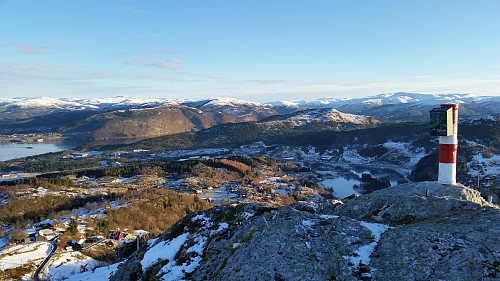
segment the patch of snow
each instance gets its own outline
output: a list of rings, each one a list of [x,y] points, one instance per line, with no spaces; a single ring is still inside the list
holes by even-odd
[[[403,142],[395,142],[389,141],[385,143],[384,142],[383,146],[388,149],[391,150],[395,150],[400,154],[402,154],[410,158],[410,161],[406,163],[412,167],[418,163],[418,161],[426,155],[425,149],[421,147],[415,150],[415,152],[412,152],[411,147],[413,146],[409,143]]]
[[[382,99],[371,99],[363,101],[363,103],[371,105],[376,105],[381,106],[382,104]]]
[[[491,157],[486,157],[481,153],[477,153],[479,154],[474,155],[471,162],[468,163],[469,169],[469,174],[473,176],[481,175],[479,176],[489,176],[498,177],[500,174],[500,154],[492,154],[491,152]]]
[[[384,224],[376,223],[360,222],[360,224],[364,227],[369,229],[371,233],[374,237],[375,242],[377,242],[380,240],[381,234],[391,228],[391,227],[388,226]]]
[[[254,216],[256,214],[248,212],[243,212],[242,215],[245,219],[247,219]]]
[[[109,277],[114,274],[115,271],[117,271],[119,265],[123,264],[121,263],[116,263],[111,265],[103,267],[98,267],[91,271],[87,271],[82,273],[73,275],[68,277],[65,281],[86,281],[105,280],[109,280]]]
[[[126,207],[130,205],[132,203],[130,202],[126,203],[128,202],[125,200],[123,200],[119,202],[115,201],[110,201],[109,203],[110,207],[114,208],[115,209],[121,208],[122,207]]]
[[[196,253],[196,255],[188,260],[184,263],[178,266],[176,260],[171,260],[159,271],[158,275],[162,276],[161,280],[171,281],[172,280],[180,280],[184,277],[185,273],[190,273],[194,271],[199,265],[202,259],[201,257],[203,253],[204,247],[208,239],[206,236],[201,235],[194,238],[195,244],[185,251],[188,253]]]
[[[172,261],[167,264],[160,270],[159,274],[165,274],[161,278],[161,280],[167,281],[182,280],[185,274],[186,273],[190,273],[194,271],[198,266],[202,260],[201,256],[196,256],[189,261],[181,265],[176,265],[176,261]]]
[[[258,106],[262,106],[262,104],[261,103],[245,101],[244,100],[240,100],[233,98],[215,98],[210,101],[202,106],[202,108],[204,107],[217,106],[228,106],[245,105]]]
[[[355,268],[362,264],[368,265],[370,262],[370,257],[378,243],[380,239],[382,233],[386,231],[392,227],[383,224],[375,223],[360,222],[360,225],[368,229],[371,233],[374,239],[374,241],[368,245],[364,245],[360,247],[353,253],[357,254],[354,256],[342,256],[349,260],[354,265],[350,268]],[[370,277],[373,270],[373,268],[370,273],[364,273],[363,277]]]
[[[154,244],[159,238],[155,238],[153,239],[149,239],[147,242],[148,246],[150,246]]]
[[[339,216],[335,215],[320,215],[321,218],[326,219],[330,219],[339,218]]]
[[[183,234],[169,241],[162,241],[158,243],[149,249],[148,250],[141,261],[141,265],[144,272],[151,266],[160,260],[168,260],[172,261],[182,245],[185,243],[188,237],[189,233],[183,233]]]
[[[133,180],[133,178],[121,178],[117,179],[115,179],[110,183],[123,183]]]
[[[198,220],[206,221],[210,221],[210,218],[209,218],[202,214],[199,214],[195,216],[191,219],[192,221],[193,222],[194,222]]]
[[[298,103],[297,102],[289,101],[277,101],[275,102],[270,102],[269,104],[274,107],[279,107],[283,106],[288,107],[297,107]]]
[[[308,228],[311,228],[315,223],[314,221],[310,220],[303,220],[302,223],[302,225]]]
[[[230,224],[223,222],[219,224],[219,227],[216,231],[215,229],[215,233],[218,233],[225,229],[226,229],[230,226],[228,225]]]
[[[61,280],[66,279],[76,274],[86,271],[91,270],[100,265],[100,262],[78,252],[68,252],[66,253],[62,253],[51,258],[49,266],[46,269],[41,276],[42,278],[46,278],[54,280]]]

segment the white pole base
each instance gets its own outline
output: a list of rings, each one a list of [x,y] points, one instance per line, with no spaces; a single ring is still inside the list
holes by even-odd
[[[439,163],[438,182],[438,183],[445,184],[455,185],[456,183],[456,163]]]

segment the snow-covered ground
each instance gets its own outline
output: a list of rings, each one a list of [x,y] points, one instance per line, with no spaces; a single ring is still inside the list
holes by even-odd
[[[157,259],[164,260],[173,260],[176,254],[179,250],[181,246],[185,243],[190,233],[185,233],[169,241],[162,241],[150,248],[145,254],[141,261],[141,265],[144,272],[151,266],[155,264],[159,260]]]
[[[407,142],[397,142],[389,141],[385,143],[384,142],[383,146],[388,149],[396,152],[402,155],[406,156],[410,158],[410,161],[406,162],[406,166],[410,166],[412,167],[418,163],[418,161],[426,155],[425,149],[421,148],[418,148],[413,151],[413,147],[411,143]]]
[[[108,280],[111,275],[117,270],[119,265],[121,265],[121,263],[116,263],[108,266],[100,267],[87,271],[77,274],[69,276],[64,280],[69,281],[89,281]]]
[[[48,267],[44,271],[41,275],[42,278],[46,278],[52,280],[64,280],[76,274],[86,271],[91,270],[100,265],[100,262],[82,254],[79,252],[67,252],[56,255],[50,259]]]
[[[47,242],[33,242],[35,243],[17,245],[10,247],[4,248],[0,253],[0,269],[4,270],[13,268],[34,262],[37,264],[50,254],[52,250],[52,245]]]
[[[498,154],[494,155],[490,155],[486,157],[482,154],[480,153],[473,156],[473,161],[471,162],[469,168],[473,170],[468,173],[472,175],[476,175],[480,172],[477,165],[478,164],[483,167],[481,174],[481,175],[488,176],[494,176],[498,177],[500,174],[500,155]]]
[[[203,250],[208,236],[217,234],[230,226],[226,223],[220,223],[215,231],[214,228],[214,222],[211,221],[211,218],[203,215],[198,215],[192,218],[192,222],[199,222],[201,225],[200,229],[194,233],[187,232],[169,240],[165,241],[152,240],[155,242],[149,243],[150,247],[141,261],[141,265],[144,272],[150,267],[161,261],[168,261],[159,271],[158,276],[161,280],[168,281],[179,280],[183,280],[185,273],[191,273],[198,267],[202,259]],[[190,257],[182,264],[178,265],[175,257],[182,247],[186,247],[187,244],[191,245],[185,249],[185,254]],[[191,240],[194,243],[186,243]]]

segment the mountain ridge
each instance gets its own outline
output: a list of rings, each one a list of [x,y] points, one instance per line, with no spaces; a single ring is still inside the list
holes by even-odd
[[[500,97],[489,96],[477,96],[461,94],[437,95],[402,93],[393,93],[361,98],[326,98],[309,101],[285,101],[266,103],[251,102],[229,98],[217,98],[202,100],[175,100],[159,98],[153,99],[126,97],[84,99],[68,98],[57,99],[53,98],[0,98],[0,132],[4,134],[41,131],[52,132],[61,131],[66,134],[76,134],[80,138],[82,134],[87,134],[89,138],[97,140],[146,138],[175,133],[194,131],[226,123],[260,121],[273,115],[285,115],[306,110],[331,108],[347,114],[368,115],[385,123],[410,122],[428,122],[428,111],[442,103],[460,103],[459,118],[474,118],[478,116],[499,115]],[[137,117],[141,118],[140,110],[153,111],[159,108],[167,109],[161,117],[151,115],[144,120],[133,119]],[[169,109],[172,116],[170,119],[163,118]]]

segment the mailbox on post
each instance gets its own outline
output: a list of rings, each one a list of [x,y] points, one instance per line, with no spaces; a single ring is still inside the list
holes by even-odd
[[[430,111],[430,135],[435,136],[453,136],[453,108],[449,107],[442,107],[440,108],[435,108]]]

